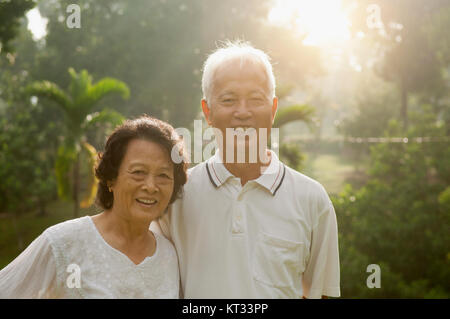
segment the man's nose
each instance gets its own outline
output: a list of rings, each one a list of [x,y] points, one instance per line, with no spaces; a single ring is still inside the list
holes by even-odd
[[[234,113],[235,117],[242,120],[242,119],[246,119],[250,117],[251,117],[251,111],[250,113],[248,102],[245,100],[247,99],[240,99],[236,109]]]

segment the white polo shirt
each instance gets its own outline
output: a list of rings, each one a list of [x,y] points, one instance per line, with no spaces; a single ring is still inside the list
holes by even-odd
[[[188,181],[184,188],[184,195],[172,204],[168,212],[160,221],[161,230],[175,245],[179,260],[182,291],[184,298],[302,298],[319,298],[323,295],[340,297],[340,279],[337,226],[334,208],[323,186],[316,181],[286,166],[280,162],[275,153],[271,152],[270,174],[264,174],[241,187],[240,179],[233,176],[222,163],[218,154],[190,169]]]

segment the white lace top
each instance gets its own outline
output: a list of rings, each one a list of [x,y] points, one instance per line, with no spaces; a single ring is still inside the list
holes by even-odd
[[[58,224],[47,229],[36,239],[14,260],[0,272],[0,298],[179,298],[179,277],[178,264],[176,252],[172,244],[160,234],[154,233],[156,240],[156,250],[153,256],[147,257],[138,265],[134,264],[126,255],[109,245],[100,234],[89,215]]]

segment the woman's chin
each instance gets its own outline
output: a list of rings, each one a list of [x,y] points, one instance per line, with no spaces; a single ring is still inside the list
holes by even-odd
[[[160,207],[156,207],[141,209],[143,208],[133,210],[132,216],[138,219],[142,219],[148,221],[152,221],[158,218],[162,215],[164,210],[163,211]]]

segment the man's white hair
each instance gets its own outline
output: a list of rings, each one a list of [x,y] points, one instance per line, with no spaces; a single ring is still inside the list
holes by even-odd
[[[235,59],[240,59],[241,68],[245,61],[246,62],[255,63],[262,66],[267,76],[269,91],[271,97],[275,97],[275,79],[269,56],[261,50],[254,48],[249,42],[241,41],[242,40],[234,41],[227,40],[218,48],[212,53],[208,57],[204,64],[203,69],[202,83],[203,99],[210,103],[213,86],[213,81],[216,70],[224,63]]]

